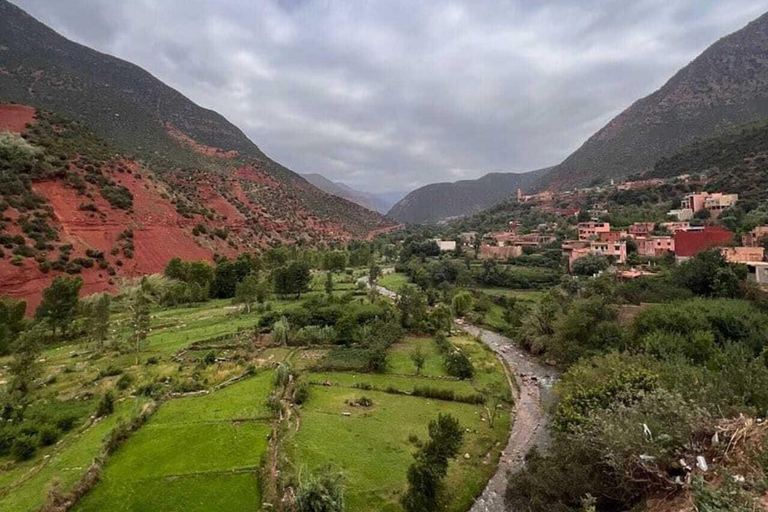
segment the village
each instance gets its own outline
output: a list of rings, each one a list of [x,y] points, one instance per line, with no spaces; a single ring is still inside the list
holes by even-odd
[[[719,249],[729,262],[747,265],[749,272],[749,279],[763,286],[768,286],[768,263],[765,257],[764,243],[768,238],[768,225],[756,226],[741,237],[716,221],[721,214],[738,203],[739,194],[716,192],[695,192],[684,195],[680,201],[680,207],[668,211],[666,222],[634,222],[630,225],[618,228],[600,219],[609,213],[608,204],[594,204],[585,209],[562,205],[580,196],[611,191],[636,191],[660,186],[671,182],[702,186],[706,184],[706,178],[683,175],[669,180],[653,179],[624,182],[603,187],[577,189],[561,192],[546,191],[533,195],[526,195],[518,188],[517,203],[532,203],[541,214],[553,214],[561,220],[539,224],[535,229],[524,229],[519,220],[510,220],[507,229],[485,233],[463,232],[453,240],[437,240],[441,251],[453,251],[458,246],[475,247],[478,259],[504,261],[546,248],[559,247],[569,270],[573,270],[575,262],[588,256],[605,257],[611,265],[609,271],[616,273],[621,280],[653,275],[658,271],[655,262],[665,258],[681,263],[706,250]],[[571,234],[563,238],[562,232]]]

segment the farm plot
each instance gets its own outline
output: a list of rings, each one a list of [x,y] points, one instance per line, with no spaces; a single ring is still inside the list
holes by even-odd
[[[206,510],[251,511],[259,509],[261,501],[256,475],[262,456],[267,451],[267,439],[270,429],[264,402],[272,386],[273,372],[264,372],[242,382],[205,396],[174,399],[162,406],[149,422],[115,453],[105,466],[101,482],[84,498],[76,509],[80,511],[112,510],[136,511],[140,510],[187,511]]]
[[[421,386],[451,391],[457,396],[475,396],[483,389],[495,386],[502,396],[509,397],[509,389],[503,368],[496,358],[471,338],[455,338],[451,341],[465,349],[473,360],[477,377],[471,381],[460,381],[446,377],[430,338],[409,338],[390,349],[390,374],[370,374],[347,372],[310,373],[306,378],[313,383],[311,399],[301,409],[301,425],[288,444],[293,452],[292,458],[299,468],[317,469],[329,465],[343,472],[346,482],[346,509],[351,512],[401,511],[400,498],[407,488],[406,473],[419,443],[428,439],[427,425],[441,413],[449,413],[459,420],[465,434],[459,457],[451,463],[445,487],[448,511],[466,511],[493,473],[510,428],[508,402],[504,404],[491,425],[486,406],[408,395]],[[407,354],[417,346],[427,354],[427,363],[419,376],[415,376],[415,369]],[[373,405],[359,406],[362,397],[370,400]]]

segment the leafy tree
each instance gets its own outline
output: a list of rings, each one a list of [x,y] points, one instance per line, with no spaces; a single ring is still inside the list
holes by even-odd
[[[12,344],[23,328],[24,322],[24,316],[27,305],[25,301],[19,301],[5,297],[0,297],[0,355],[6,355],[10,353]]]
[[[347,256],[345,252],[341,251],[329,251],[323,254],[323,268],[327,271],[332,273],[335,272],[343,272],[347,265]]]
[[[243,304],[246,312],[250,314],[253,303],[257,301],[259,293],[259,287],[260,283],[258,274],[252,272],[246,276],[243,280],[236,285],[235,297],[234,298],[235,303]]]
[[[230,298],[235,296],[237,285],[258,266],[251,256],[247,254],[243,254],[234,261],[230,261],[226,259],[219,260],[214,271],[214,276],[211,288],[211,296],[217,298]]]
[[[374,285],[377,281],[380,275],[380,269],[376,263],[372,262],[369,269],[368,281],[370,285]]]
[[[409,468],[407,475],[409,487],[402,499],[402,504],[406,512],[431,512],[440,509],[440,492],[442,488],[442,482],[447,474],[449,461],[456,456],[463,440],[463,432],[459,423],[451,414],[439,414],[437,420],[430,421],[429,430],[430,439],[415,455],[415,461]]]
[[[287,318],[283,315],[273,326],[272,333],[273,341],[286,346],[289,340],[291,327],[289,322]]]
[[[397,300],[397,307],[400,312],[402,326],[406,329],[411,330],[418,330],[423,328],[427,313],[427,301],[426,296],[419,288],[412,286],[406,286],[401,290]]]
[[[57,277],[50,286],[43,291],[43,296],[42,301],[36,312],[36,319],[41,320],[46,320],[51,327],[55,337],[57,329],[61,330],[62,335],[66,336],[67,331],[74,319],[77,312],[78,304],[78,296],[83,284],[82,279],[78,277],[74,278]]]
[[[273,275],[275,292],[281,295],[288,295],[295,294],[297,299],[301,298],[301,294],[308,290],[309,283],[311,278],[309,264],[298,261],[292,261],[287,266],[281,267],[275,270]]]
[[[331,272],[327,272],[326,274],[325,285],[325,293],[328,295],[332,295],[334,288],[334,283],[333,276]]]
[[[425,364],[426,360],[426,355],[421,349],[421,347],[417,347],[410,353],[410,357],[416,369],[416,375],[420,375],[421,371]]]
[[[605,256],[599,255],[587,255],[573,262],[572,268],[572,272],[577,275],[586,276],[591,276],[603,271],[609,267],[609,261]]]
[[[42,345],[48,327],[43,321],[24,331],[15,342],[13,346],[13,358],[10,364],[10,372],[13,377],[11,384],[11,389],[15,390],[24,395],[28,392],[35,378],[38,377],[41,371],[39,360],[40,354],[42,350]]]
[[[739,294],[739,283],[746,278],[746,268],[742,265],[731,264],[720,251],[715,249],[701,252],[691,259],[678,266],[674,272],[675,280],[682,286],[691,290],[694,294],[703,296],[734,297]]]
[[[453,297],[452,304],[452,308],[455,315],[461,317],[465,316],[471,309],[473,304],[474,300],[470,292],[463,291],[458,293]]]
[[[375,344],[370,348],[368,350],[366,354],[366,371],[378,373],[383,373],[387,370],[389,363],[387,345],[380,342]]]
[[[450,308],[444,304],[440,303],[429,313],[429,323],[430,331],[434,333],[441,332],[450,332],[453,325],[453,314]]]

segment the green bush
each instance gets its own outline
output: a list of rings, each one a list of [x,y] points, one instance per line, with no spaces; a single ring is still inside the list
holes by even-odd
[[[14,460],[18,462],[22,462],[31,459],[36,454],[36,446],[32,437],[25,435],[16,437],[11,446],[10,453]]]

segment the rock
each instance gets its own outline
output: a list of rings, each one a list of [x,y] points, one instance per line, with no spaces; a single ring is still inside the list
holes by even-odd
[[[351,413],[349,412],[342,412],[342,416],[346,417],[350,417],[351,415]]]
[[[470,455],[469,453],[465,453],[464,455],[464,459],[470,459]]]
[[[700,455],[696,457],[697,465],[698,469],[699,469],[704,472],[708,471],[708,465],[704,456]]]

